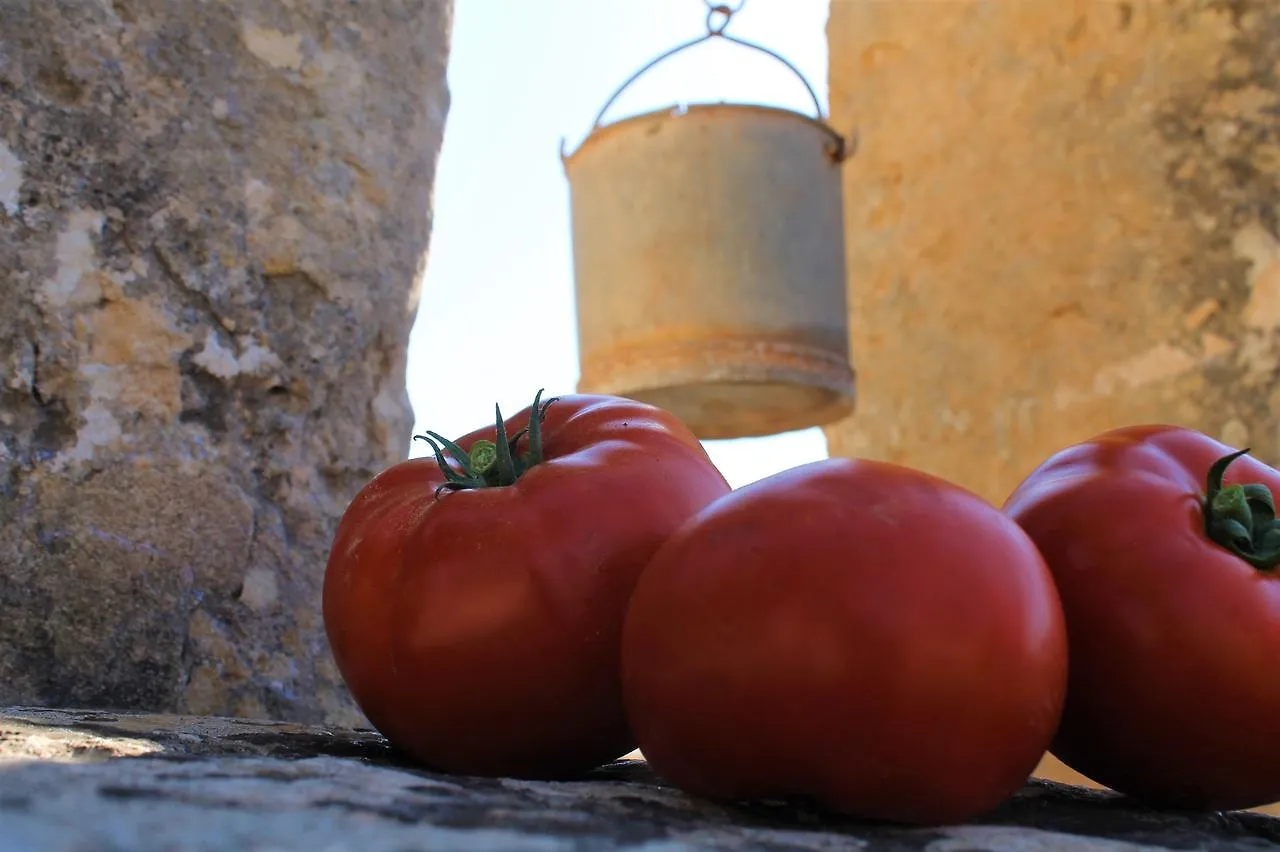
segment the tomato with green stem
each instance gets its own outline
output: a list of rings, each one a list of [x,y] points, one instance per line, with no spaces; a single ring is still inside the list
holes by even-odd
[[[1280,680],[1274,669],[1280,656],[1280,533],[1273,496],[1280,487],[1280,475],[1273,468],[1198,431],[1165,424],[1114,429],[1057,453],[1034,470],[1010,495],[1003,508],[1036,542],[1054,576],[1064,606],[1070,646],[1070,673],[1064,716],[1051,751],[1066,764],[1097,782],[1157,806],[1203,809],[1247,808],[1280,800]]]
[[[573,776],[634,749],[620,694],[618,654],[622,620],[634,582],[654,552],[685,519],[730,489],[694,435],[676,417],[655,407],[618,397],[571,395],[543,402],[540,391],[533,405],[506,421],[497,410],[495,423],[453,442],[431,431],[420,437],[433,447],[434,457],[401,461],[374,478],[352,500],[336,532],[324,578],[323,619],[337,666],[359,707],[392,744],[430,767],[454,773],[540,778]]]

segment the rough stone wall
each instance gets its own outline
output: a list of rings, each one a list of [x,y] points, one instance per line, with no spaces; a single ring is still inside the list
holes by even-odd
[[[832,454],[884,457],[932,470],[999,502],[1046,454],[1113,426],[1146,421],[1185,423],[1280,463],[1280,210],[1280,4],[1272,0],[951,0],[946,3],[833,0],[829,25],[832,120],[843,131],[859,127],[862,148],[846,168],[846,208],[854,353],[859,370],[859,411],[828,431]]]
[[[349,497],[375,472],[405,454],[412,420],[404,385],[405,354],[430,227],[434,171],[448,104],[445,70],[452,14],[451,0],[172,3],[155,0],[1,0],[0,5],[0,457],[0,701],[358,722],[327,651],[319,611],[319,587],[332,530]]]

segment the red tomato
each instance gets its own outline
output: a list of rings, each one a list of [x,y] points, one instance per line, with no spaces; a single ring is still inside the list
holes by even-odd
[[[804,796],[860,817],[919,823],[960,821],[999,804],[1022,785],[1046,750],[1059,717],[1066,680],[1066,640],[1061,610],[1049,573],[1029,539],[1000,511],[957,486],[923,473],[877,461],[833,459],[802,466],[743,487],[700,512],[660,549],[636,586],[624,628],[622,652],[624,698],[640,748],[658,773],[691,794],[719,800]]]
[[[475,432],[457,441],[470,454],[473,478],[455,462],[447,478],[439,461],[422,458],[398,463],[370,481],[349,506],[335,535],[324,581],[324,624],[339,669],[359,707],[390,742],[427,765],[453,773],[534,778],[571,776],[618,757],[633,748],[620,695],[619,642],[626,604],[637,577],[656,549],[680,523],[730,489],[693,434],[673,416],[652,406],[614,397],[576,395],[534,405],[545,419],[530,418],[532,408]]]
[[[1153,804],[1206,809],[1246,808],[1280,800],[1280,578],[1273,569],[1280,560],[1280,542],[1271,495],[1280,488],[1280,473],[1250,457],[1234,458],[1231,448],[1198,432],[1171,426],[1138,426],[1111,431],[1056,454],[1034,471],[1011,495],[1004,508],[1035,540],[1056,579],[1068,624],[1071,666],[1064,717],[1051,751],[1066,764],[1099,783]]]

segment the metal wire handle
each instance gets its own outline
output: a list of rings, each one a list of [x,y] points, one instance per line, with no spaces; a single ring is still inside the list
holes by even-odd
[[[745,5],[745,0],[740,0],[736,7],[706,0],[708,11],[706,21],[707,32],[701,36],[679,45],[658,56],[635,72],[619,86],[598,113],[593,124],[593,130],[600,128],[604,116],[621,94],[643,74],[672,55],[715,38],[719,38],[760,52],[782,63],[801,81],[813,102],[817,118],[822,121],[823,115],[821,104],[813,88],[805,76],[789,61],[777,53],[763,46],[725,33],[725,29],[734,15]]]

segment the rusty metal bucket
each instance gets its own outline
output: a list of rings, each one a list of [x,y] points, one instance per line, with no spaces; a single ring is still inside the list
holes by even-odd
[[[763,47],[723,34],[733,10],[716,5],[708,17],[708,34],[672,49],[636,72],[605,104],[586,139],[572,155],[561,154],[570,189],[580,368],[579,391],[625,396],[659,405],[682,418],[703,440],[759,436],[831,423],[853,412],[856,377],[850,360],[840,165],[849,151],[843,138],[823,120],[821,106],[809,83],[791,63]],[[604,114],[627,86],[663,58],[716,36],[765,52],[796,72],[814,100],[816,119],[789,110],[748,104],[704,104],[652,112],[601,125]]]

